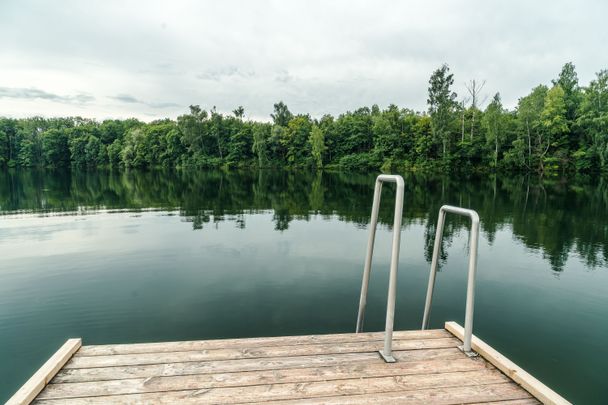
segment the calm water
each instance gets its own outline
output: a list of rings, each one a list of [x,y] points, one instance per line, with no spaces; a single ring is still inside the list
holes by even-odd
[[[354,331],[375,174],[255,171],[187,173],[164,172],[94,173],[0,172],[0,401],[7,399],[68,337],[80,336],[88,344],[347,332]],[[574,403],[606,403],[608,395],[606,364],[608,360],[608,183],[599,179],[547,180],[530,177],[448,179],[444,177],[407,175],[396,320],[396,329],[419,329],[438,207],[446,202],[478,210],[482,221],[474,332]],[[438,276],[431,327],[441,327],[447,319],[463,323],[468,231],[466,221],[448,220],[441,272]],[[383,330],[393,202],[387,191],[382,210],[365,329]]]

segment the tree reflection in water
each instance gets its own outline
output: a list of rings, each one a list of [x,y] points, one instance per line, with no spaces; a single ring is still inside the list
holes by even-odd
[[[65,172],[8,170],[0,173],[0,214],[7,215],[18,213],[61,214],[94,213],[100,210],[141,210],[148,209],[175,210],[197,230],[204,229],[210,223],[233,220],[238,228],[246,228],[246,214],[272,212],[276,231],[285,231],[294,219],[307,220],[312,216],[331,216],[366,228],[369,221],[375,174],[339,172],[265,170],[245,171],[114,171]],[[561,271],[570,254],[577,254],[591,267],[604,266],[608,261],[608,190],[605,179],[596,177],[558,178],[542,178],[526,175],[455,176],[403,173],[406,185],[403,227],[413,223],[425,225],[426,258],[430,262],[438,210],[444,203],[476,209],[480,215],[483,235],[492,243],[497,231],[506,227],[528,248],[542,253],[556,272]],[[445,247],[451,243],[452,236],[468,226],[466,219],[450,218],[446,225],[442,259],[446,259]],[[392,193],[385,191],[378,220],[387,227],[392,223]]]

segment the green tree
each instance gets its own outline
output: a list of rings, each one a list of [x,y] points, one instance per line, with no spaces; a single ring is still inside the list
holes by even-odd
[[[578,120],[579,127],[583,130],[586,135],[586,143],[583,148],[577,151],[578,162],[580,169],[588,169],[599,168],[603,170],[608,169],[608,70],[603,70],[595,74],[596,78],[592,80],[588,87],[585,89],[581,104],[581,114]]]
[[[310,155],[310,145],[308,142],[311,130],[312,130],[312,121],[308,115],[298,115],[289,121],[287,129],[283,134],[282,142],[286,151],[287,164],[304,164]]]
[[[68,167],[70,163],[69,157],[70,157],[68,138],[67,134],[64,130],[56,129],[51,129],[41,134],[42,140],[42,147],[44,162],[45,167]]]
[[[567,145],[567,137],[569,130],[566,114],[567,110],[564,91],[560,85],[554,85],[546,94],[544,108],[541,114],[541,123],[543,131],[545,135],[544,141],[539,145],[540,149],[540,156],[541,170],[545,170],[550,163],[552,170],[558,167],[560,156],[562,161],[568,154],[561,153]]]
[[[123,147],[120,154],[121,161],[126,167],[143,168],[149,166],[150,162],[148,158],[146,147],[146,139],[144,131],[142,128],[134,128],[129,131],[125,137],[123,143]]]
[[[322,130],[317,125],[313,125],[309,138],[309,142],[311,146],[311,153],[313,160],[315,166],[319,168],[323,166],[323,156],[325,152],[326,148],[325,143],[325,136]]]
[[[532,159],[533,143],[534,138],[537,144],[542,144],[542,136],[541,115],[544,108],[545,100],[548,90],[547,86],[539,85],[533,89],[529,95],[520,99],[518,104],[517,115],[525,140],[519,141],[520,150],[520,154],[525,154],[527,158],[522,158],[522,162],[527,162],[526,166],[529,168],[533,167]]]
[[[257,158],[257,162],[259,167],[263,167],[267,164],[269,159],[268,153],[268,140],[270,136],[270,132],[271,126],[264,124],[257,124],[253,126],[253,136],[252,151]]]
[[[562,68],[557,80],[553,80],[552,82],[554,86],[559,85],[564,92],[564,101],[566,108],[566,119],[571,122],[575,120],[577,110],[579,106],[581,93],[580,91],[577,73],[576,74],[575,65],[571,62],[567,62]]]
[[[209,142],[206,142],[205,123],[208,117],[207,111],[203,110],[197,105],[191,105],[189,114],[182,115],[177,118],[177,125],[179,130],[182,135],[182,141],[191,157],[195,158],[206,154],[207,149],[206,144]]]
[[[121,139],[115,139],[107,148],[108,160],[111,167],[118,167],[122,164],[121,155],[123,147]]]
[[[160,159],[160,164],[164,167],[175,167],[181,165],[183,157],[185,154],[185,149],[181,141],[181,137],[179,131],[176,127],[172,127],[165,133],[163,138]]]
[[[281,101],[278,103],[274,104],[274,113],[270,115],[275,125],[279,125],[285,127],[286,127],[293,117],[293,114],[289,110],[286,104]]]
[[[446,63],[438,69],[434,71],[430,78],[428,91],[429,95],[427,102],[431,119],[431,125],[433,136],[441,142],[442,146],[442,159],[448,159],[448,147],[450,143],[450,126],[453,120],[457,94],[450,89],[453,84],[453,74],[449,73],[449,68]]]
[[[18,121],[15,119],[4,118],[0,117],[0,165],[11,167],[17,165],[16,158],[18,151],[18,138],[17,133]]]
[[[483,126],[486,131],[486,138],[488,143],[494,145],[493,162],[493,167],[498,168],[498,158],[500,149],[504,136],[504,111],[499,93],[496,93],[493,98],[491,103],[487,106],[482,119]]]
[[[241,119],[244,117],[245,110],[244,110],[243,106],[240,106],[233,110],[233,114],[234,114],[236,118]]]

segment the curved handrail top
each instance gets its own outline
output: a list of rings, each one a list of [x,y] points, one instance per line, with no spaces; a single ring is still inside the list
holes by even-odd
[[[444,205],[440,208],[440,212],[447,212],[461,215],[470,217],[473,223],[475,223],[475,224],[480,222],[479,216],[477,212],[471,209],[469,209],[448,205]]]
[[[394,175],[382,174],[377,176],[376,181],[377,182],[392,182],[397,183],[397,186],[401,188],[402,187],[404,187],[404,182],[403,177],[399,175]]]

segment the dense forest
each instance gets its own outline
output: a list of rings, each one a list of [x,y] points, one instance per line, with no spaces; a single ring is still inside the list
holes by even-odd
[[[258,122],[244,119],[244,107],[238,107],[230,114],[222,114],[214,108],[207,111],[196,105],[190,106],[190,111],[174,120],[166,119],[145,123],[135,119],[97,121],[78,117],[48,118],[37,117],[22,119],[0,118],[0,167],[94,168],[98,167],[129,168],[182,167],[274,167],[337,167],[347,169],[461,169],[542,172],[587,172],[608,171],[608,70],[601,70],[587,86],[579,85],[575,65],[567,62],[549,86],[540,84],[519,100],[516,109],[504,108],[499,92],[485,102],[481,96],[484,83],[472,80],[467,83],[467,97],[460,98],[453,90],[454,76],[445,64],[431,74],[428,90],[428,111],[420,112],[391,105],[382,110],[376,105],[346,112],[336,117],[326,115],[318,119],[306,114],[293,114],[282,101],[275,104],[271,122]]]

